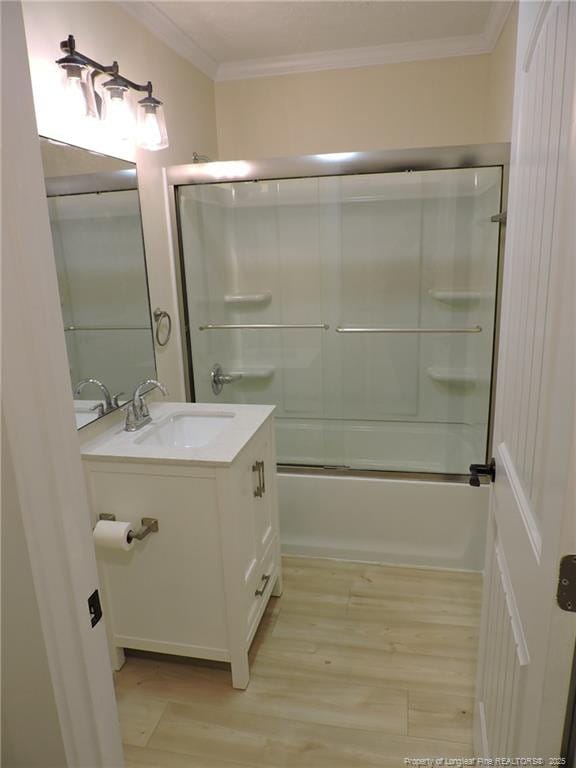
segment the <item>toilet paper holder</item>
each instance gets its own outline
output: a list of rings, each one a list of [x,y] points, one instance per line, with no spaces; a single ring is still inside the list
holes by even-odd
[[[128,541],[130,542],[134,539],[141,540],[145,538],[151,533],[158,532],[159,528],[158,519],[145,517],[141,519],[142,527],[137,531],[130,531],[128,535]],[[99,520],[113,521],[117,520],[115,514],[104,513],[99,514]]]

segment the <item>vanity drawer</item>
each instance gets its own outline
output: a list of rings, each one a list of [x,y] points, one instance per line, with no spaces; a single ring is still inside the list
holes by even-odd
[[[274,586],[278,573],[278,540],[275,536],[269,543],[265,554],[248,581],[246,585],[248,591],[247,600],[248,607],[246,624],[248,635],[248,643],[251,641]]]

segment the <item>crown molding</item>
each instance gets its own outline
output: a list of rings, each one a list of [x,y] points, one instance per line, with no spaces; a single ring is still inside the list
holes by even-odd
[[[289,55],[223,63],[218,67],[216,81],[245,79],[328,70],[336,70],[365,67],[404,62],[445,58],[482,54],[490,52],[482,34],[408,43],[399,43],[376,46],[317,52],[300,55]]]
[[[163,42],[213,80],[217,78],[218,64],[207,54],[165,14],[158,8],[158,4],[150,2],[139,2],[121,1],[117,4],[131,16],[139,21]]]
[[[499,0],[492,5],[491,11],[484,31],[482,34],[490,51],[493,51],[501,35],[503,28],[514,5],[514,0]]]
[[[145,2],[132,2],[124,0],[118,3],[124,10],[139,21],[160,39],[213,80],[226,81],[303,73],[317,71],[366,67],[413,61],[429,60],[492,53],[513,5],[513,0],[499,0],[493,4],[485,29],[479,34],[376,46],[334,50],[265,58],[249,59],[223,63],[219,65],[207,54],[160,9],[161,3]]]

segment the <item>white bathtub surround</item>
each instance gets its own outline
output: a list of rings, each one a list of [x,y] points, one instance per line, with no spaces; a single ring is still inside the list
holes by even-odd
[[[158,520],[158,529],[126,550],[96,548],[113,665],[118,669],[124,662],[123,648],[129,648],[231,662],[233,687],[246,688],[249,682],[248,651],[270,595],[280,595],[282,588],[278,528],[278,511],[272,407],[166,403],[152,403],[150,409],[152,424],[130,434],[117,424],[82,448],[94,527],[101,514],[113,514],[118,521],[131,523],[134,531],[142,527],[144,517]]]
[[[282,550],[285,554],[333,558],[361,561],[477,571],[482,571],[488,503],[488,487],[473,488],[463,484],[413,480],[400,480],[347,476],[343,477],[299,474],[279,474],[279,483]]]

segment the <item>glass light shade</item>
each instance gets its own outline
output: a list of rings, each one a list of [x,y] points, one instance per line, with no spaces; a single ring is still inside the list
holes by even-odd
[[[106,124],[112,135],[121,140],[126,140],[133,138],[135,130],[135,123],[132,109],[127,92],[127,88],[123,86],[114,84],[114,81],[110,81],[103,86],[104,100],[104,117]]]
[[[138,117],[137,144],[140,148],[154,151],[166,148],[169,144],[163,110],[162,103],[158,100],[151,96],[148,96],[138,102]]]
[[[69,119],[79,119],[94,116],[95,110],[93,102],[91,90],[88,83],[89,73],[88,68],[84,66],[75,64],[62,65],[63,77],[64,101],[64,108]]]

